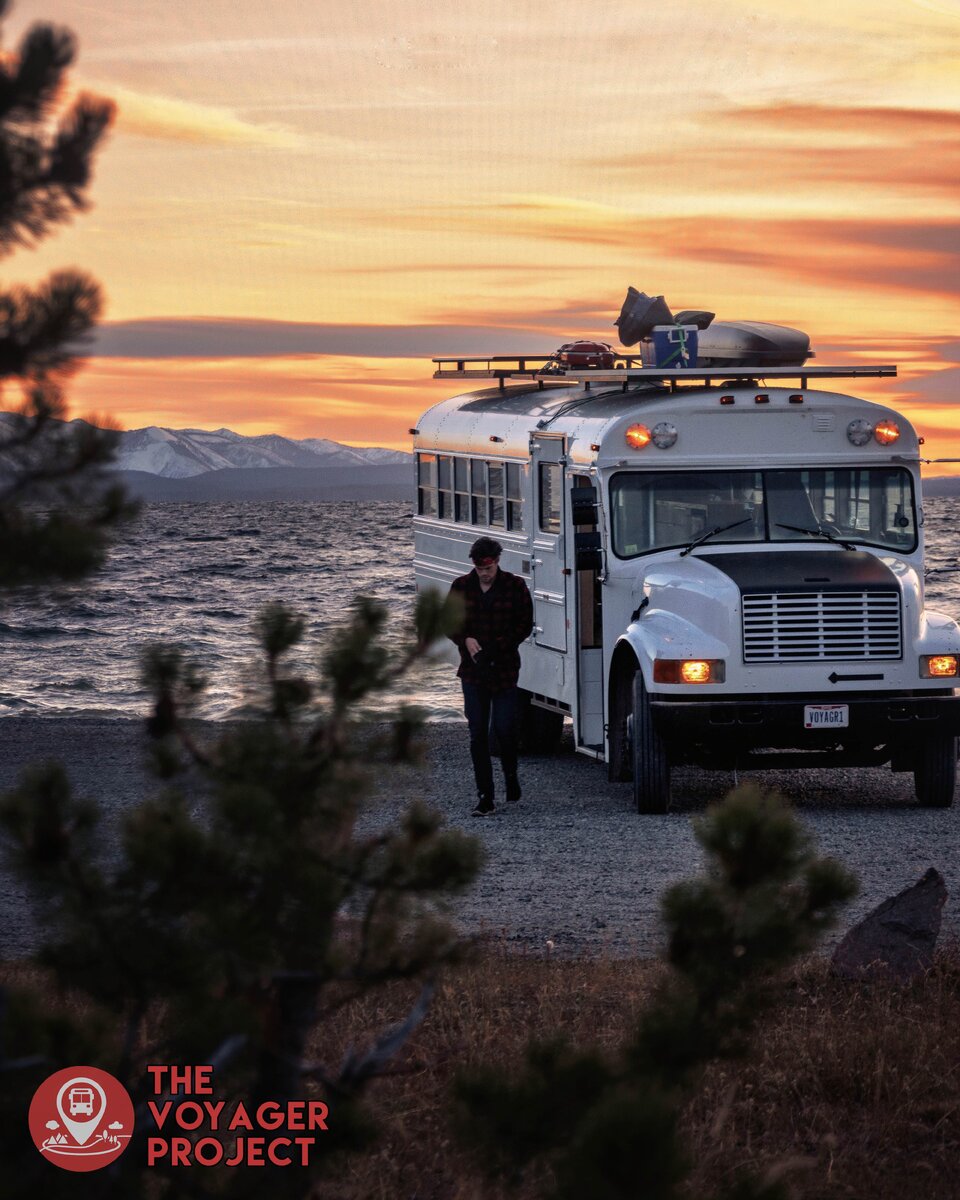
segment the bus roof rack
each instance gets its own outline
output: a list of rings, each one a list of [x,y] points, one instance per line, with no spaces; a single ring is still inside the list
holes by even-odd
[[[611,368],[564,368],[557,363],[555,354],[475,357],[436,357],[431,360],[437,365],[433,378],[437,379],[456,378],[497,378],[502,388],[506,379],[521,378],[570,384],[615,383],[626,385],[633,381],[666,382],[675,388],[678,383],[694,382],[701,386],[751,380],[778,380],[799,379],[801,387],[807,388],[809,379],[864,377],[894,377],[897,373],[896,365],[805,366],[765,367],[761,364],[730,367],[719,365],[690,368],[664,368],[639,365],[640,356],[618,356],[618,365]]]

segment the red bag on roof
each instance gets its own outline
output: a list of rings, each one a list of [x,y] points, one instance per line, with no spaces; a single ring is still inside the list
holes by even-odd
[[[561,346],[555,353],[556,359],[564,366],[574,368],[612,368],[617,354],[609,344],[587,340],[578,340]]]

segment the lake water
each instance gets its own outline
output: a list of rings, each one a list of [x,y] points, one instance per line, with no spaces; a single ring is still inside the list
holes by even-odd
[[[261,676],[251,622],[262,605],[279,599],[307,617],[307,639],[302,658],[307,666],[344,621],[353,595],[364,594],[384,602],[390,611],[389,641],[395,645],[414,605],[411,514],[406,503],[250,503],[149,505],[115,547],[104,570],[89,584],[22,594],[0,603],[0,715],[141,717],[150,703],[138,680],[139,654],[143,644],[160,641],[179,643],[203,664],[211,682],[198,714],[219,720],[240,714],[255,694]],[[928,557],[927,603],[960,617],[960,498],[930,498],[925,504]],[[432,721],[459,717],[462,702],[452,666],[440,661],[423,664],[395,695],[422,705]]]

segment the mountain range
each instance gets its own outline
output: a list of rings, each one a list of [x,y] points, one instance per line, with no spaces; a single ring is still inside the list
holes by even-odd
[[[260,500],[352,500],[373,499],[410,500],[413,494],[412,454],[387,448],[350,447],[324,438],[292,439],[274,434],[245,436],[224,428],[214,431],[151,426],[120,433],[114,464],[110,466],[134,496],[147,501]],[[0,413],[0,429],[11,420],[10,414]]]
[[[359,468],[408,465],[412,462],[412,454],[384,448],[354,448],[323,438],[295,440],[274,434],[244,436],[225,428],[214,431],[191,429],[180,430],[151,426],[121,433],[115,464],[116,470],[141,472],[169,479],[183,479],[214,471],[233,469],[265,469],[288,468],[304,469]]]

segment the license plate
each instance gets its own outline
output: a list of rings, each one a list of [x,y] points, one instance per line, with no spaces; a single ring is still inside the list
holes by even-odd
[[[826,704],[822,705],[804,705],[804,725],[806,729],[845,728],[849,726],[849,709],[847,704]]]

